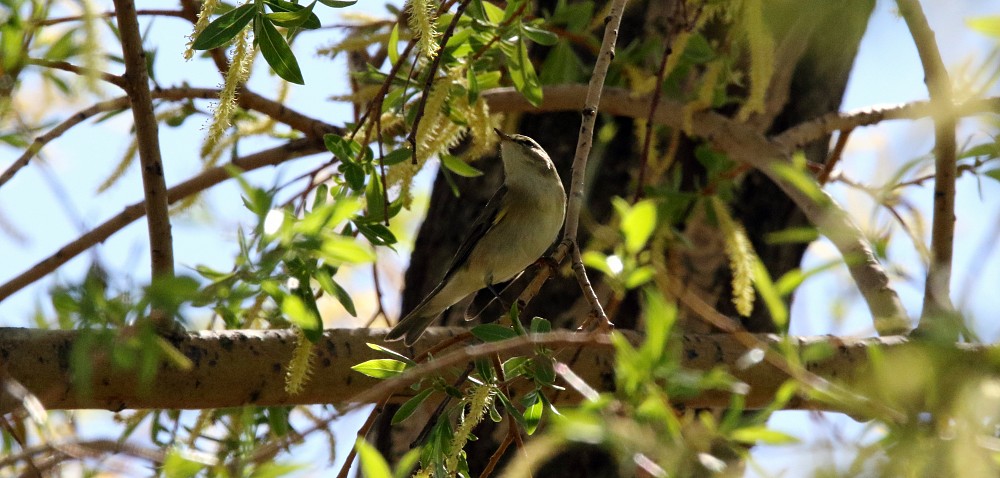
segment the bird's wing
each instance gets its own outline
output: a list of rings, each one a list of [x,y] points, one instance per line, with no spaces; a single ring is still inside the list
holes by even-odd
[[[507,212],[504,207],[504,198],[508,188],[502,184],[489,201],[484,209],[474,223],[463,242],[458,249],[445,274],[442,285],[456,272],[460,265],[465,264],[477,244],[503,217]]]

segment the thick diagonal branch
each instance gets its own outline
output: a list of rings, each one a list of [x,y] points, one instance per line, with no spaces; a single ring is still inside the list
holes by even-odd
[[[935,180],[930,252],[930,264],[926,278],[923,308],[919,326],[924,328],[930,325],[928,321],[941,320],[943,315],[951,315],[954,311],[950,296],[950,286],[954,240],[955,204],[955,184],[957,176],[956,141],[956,117],[953,112],[953,104],[951,83],[932,30],[918,0],[897,0],[897,4],[914,40],[925,74],[925,80],[932,105],[936,111],[934,115],[935,137]],[[957,335],[958,328],[953,328],[952,335]]]
[[[125,89],[131,103],[136,133],[145,201],[153,278],[174,276],[174,266],[171,228],[169,217],[167,190],[158,137],[158,125],[153,108],[149,85],[146,57],[141,36],[134,2],[130,0],[115,0],[116,18],[120,32],[125,70]]]

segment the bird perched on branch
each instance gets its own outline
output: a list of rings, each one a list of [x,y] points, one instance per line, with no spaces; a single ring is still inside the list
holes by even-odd
[[[481,289],[490,288],[496,294],[492,284],[504,282],[513,278],[538,259],[554,242],[564,221],[566,205],[566,195],[556,168],[546,152],[532,138],[517,134],[508,135],[495,129],[501,140],[501,154],[504,170],[504,182],[492,197],[467,234],[440,283],[386,335],[386,340],[403,340],[407,346],[416,341],[432,321],[448,308]]]

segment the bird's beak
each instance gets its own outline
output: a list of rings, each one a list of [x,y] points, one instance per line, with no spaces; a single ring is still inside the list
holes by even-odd
[[[511,137],[507,134],[500,130],[496,128],[493,129],[502,140],[507,141],[511,140]]]

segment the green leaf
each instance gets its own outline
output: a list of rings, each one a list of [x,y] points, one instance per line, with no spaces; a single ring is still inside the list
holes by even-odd
[[[541,45],[550,46],[556,44],[559,39],[557,35],[547,30],[537,28],[526,24],[521,24],[521,30],[522,34],[534,42]]]
[[[392,478],[393,476],[388,463],[377,449],[362,438],[359,437],[356,442],[355,447],[358,453],[361,471],[364,477],[369,478]]]
[[[982,173],[986,176],[998,181],[1000,181],[1000,168],[996,168]]]
[[[288,82],[303,85],[304,81],[297,61],[291,49],[285,39],[277,30],[268,17],[264,16],[256,16],[254,26],[255,38],[261,50],[261,54],[277,75]]]
[[[361,234],[374,245],[391,246],[397,242],[396,238],[389,228],[380,223],[368,223],[359,221],[354,223]],[[394,213],[394,208],[390,206],[390,218]]]
[[[501,402],[505,409],[515,420],[522,428],[526,428],[526,422],[522,413],[514,405],[504,392],[498,389],[496,396]]]
[[[207,467],[203,464],[184,458],[182,454],[178,449],[171,447],[167,451],[161,470],[164,476],[168,476],[172,478],[187,478],[196,476],[201,471]]]
[[[464,161],[452,155],[446,154],[441,154],[440,157],[443,165],[449,170],[462,177],[477,177],[483,174],[481,171],[473,167]]]
[[[655,203],[651,200],[647,199],[634,204],[622,218],[621,228],[625,241],[625,247],[628,252],[634,254],[640,251],[645,245],[655,230],[656,226],[657,213]]]
[[[332,133],[326,133],[323,137],[325,147],[338,159],[343,162],[349,162],[354,163],[357,155],[361,149],[360,144],[353,140],[347,139]]]
[[[789,312],[767,270],[761,261],[758,258],[754,260],[753,269],[753,281],[756,288],[768,309],[773,321],[779,330],[786,330],[788,323]]]
[[[519,36],[513,44],[501,43],[501,49],[508,59],[507,69],[516,90],[522,94],[528,102],[537,107],[542,103],[542,89],[530,59],[523,37]]]
[[[222,15],[207,26],[193,43],[192,48],[196,50],[207,50],[220,47],[232,40],[237,34],[243,30],[250,21],[256,17],[256,8],[253,2],[248,3],[232,10]]]
[[[506,379],[509,380],[517,376],[523,375],[528,371],[527,367],[531,359],[524,357],[513,357],[503,362],[502,367]]]
[[[365,343],[368,347],[374,350],[382,352],[394,357],[410,365],[414,366],[417,364],[413,360],[395,351],[374,343]]]
[[[383,379],[398,376],[411,366],[403,361],[391,359],[374,359],[366,361],[351,367],[352,370],[374,378]]]
[[[352,162],[343,162],[339,168],[343,172],[344,178],[350,188],[356,191],[362,190],[365,186],[365,174],[364,169],[360,164]]]
[[[551,323],[547,320],[541,317],[533,317],[530,324],[529,329],[532,333],[546,333],[551,331]]]
[[[417,409],[431,394],[434,391],[433,388],[429,388],[422,391],[402,404],[393,416],[391,421],[392,425],[395,425],[402,422],[413,414]]]
[[[819,238],[819,234],[817,229],[813,227],[796,227],[765,234],[765,241],[769,244],[779,244],[808,243],[813,242]]]
[[[352,317],[357,317],[357,313],[352,299],[345,289],[334,280],[330,271],[325,268],[316,269],[314,276],[322,289],[329,294],[336,298],[339,302]]]
[[[376,171],[372,171],[367,185],[365,189],[365,196],[367,208],[367,218],[372,221],[376,222],[380,222],[386,219],[387,213],[387,206],[385,194],[381,177]]]
[[[335,265],[346,263],[366,263],[375,260],[375,254],[370,248],[358,243],[355,239],[343,236],[333,235],[325,239],[320,250],[322,257]]]
[[[659,289],[652,287],[643,288],[644,307],[646,319],[646,337],[640,348],[640,352],[654,363],[659,363],[667,349],[667,343],[670,332],[676,320],[677,311],[675,306],[667,300]]]
[[[516,337],[518,335],[512,328],[503,326],[498,324],[482,324],[472,328],[470,331],[474,336],[485,342],[492,342],[504,340]]]
[[[390,33],[387,45],[387,53],[392,65],[395,65],[399,60],[399,25],[397,22]]]
[[[753,426],[734,430],[731,435],[731,438],[736,441],[748,444],[762,443],[772,445],[784,445],[798,443],[800,440],[792,436],[779,431],[773,430],[763,426]]]
[[[544,409],[543,403],[536,392],[529,393],[526,397],[526,408],[523,414],[525,425],[525,430],[528,435],[532,435],[537,429],[542,417]]]
[[[1000,38],[1000,15],[994,15],[992,16],[985,16],[966,20],[967,25],[972,29],[990,37]]]
[[[329,7],[334,8],[342,8],[351,6],[357,3],[357,0],[317,0],[321,3]]]
[[[569,41],[559,41],[549,52],[541,68],[541,72],[538,77],[543,85],[551,85],[578,82],[583,75],[585,67]]]
[[[631,290],[643,285],[652,280],[655,276],[655,269],[651,266],[642,266],[627,272],[624,278],[624,284],[625,288]]]
[[[393,151],[383,156],[382,163],[386,166],[388,166],[400,163],[409,159],[412,157],[412,151],[408,148],[404,147]]]
[[[305,331],[314,331],[322,329],[322,320],[306,302],[298,296],[293,294],[287,294],[281,302],[281,309],[286,318]]]
[[[312,12],[315,5],[315,1],[304,7],[294,3],[282,0],[266,0],[267,5],[271,7],[274,12],[266,15],[275,24],[288,28],[319,29],[321,25],[319,18]]]

